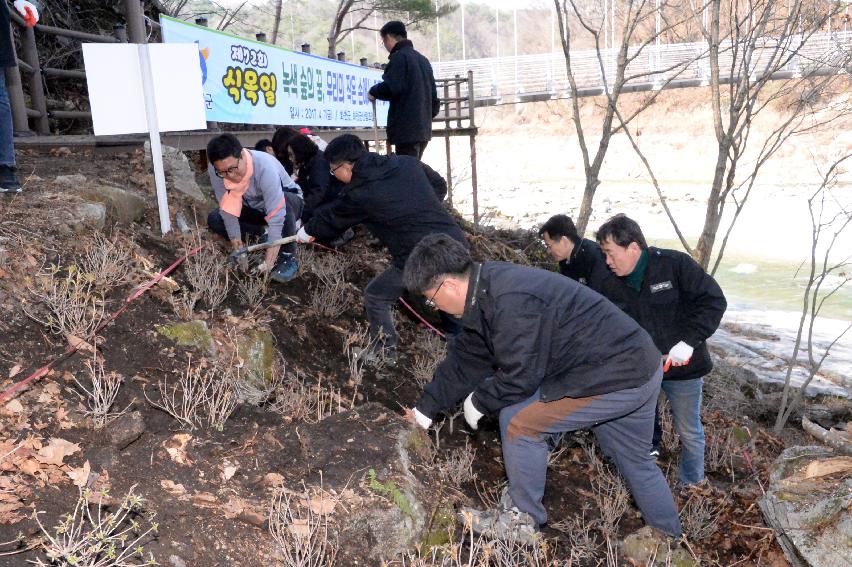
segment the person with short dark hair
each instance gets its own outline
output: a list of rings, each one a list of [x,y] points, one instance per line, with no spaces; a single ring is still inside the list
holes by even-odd
[[[704,480],[704,459],[705,437],[700,415],[703,378],[713,367],[706,341],[717,329],[727,306],[723,292],[715,280],[690,256],[680,251],[649,247],[638,223],[623,214],[618,214],[601,225],[596,236],[610,269],[617,277],[608,280],[600,292],[632,317],[651,335],[665,362],[662,389],[669,402],[682,448],[679,469],[679,482],[683,485],[694,485]],[[658,456],[661,430],[657,419],[653,438],[652,455]]]
[[[338,197],[344,185],[331,175],[329,164],[316,144],[307,135],[299,134],[289,139],[286,148],[289,161],[293,164],[295,179],[303,191],[304,197],[304,207],[301,218],[304,224],[308,222],[317,208],[331,202]]]
[[[390,362],[395,362],[398,339],[391,314],[391,308],[403,293],[402,270],[410,252],[423,236],[434,233],[445,234],[466,246],[465,236],[438,199],[419,161],[409,156],[384,156],[368,152],[359,138],[353,135],[342,135],[331,141],[325,151],[331,174],[346,185],[340,197],[327,206],[316,209],[312,218],[299,232],[299,242],[333,238],[349,228],[362,223],[387,247],[392,257],[392,265],[372,280],[364,291],[365,312],[370,325],[370,334],[377,344],[376,352],[368,354],[380,355]]]
[[[557,214],[548,219],[540,228],[538,232],[545,244],[549,255],[554,260],[558,262],[559,269],[562,274],[590,287],[596,291],[600,291],[604,281],[613,276],[606,265],[603,255],[597,243],[580,237],[571,218],[563,214]]]
[[[301,133],[294,128],[285,126],[277,128],[273,136],[272,143],[273,153],[285,169],[288,175],[294,175],[294,164],[289,160],[287,148],[290,140]]]
[[[272,146],[272,142],[268,139],[261,139],[255,144],[254,149],[257,151],[262,151],[274,156],[274,151]]]
[[[447,355],[407,417],[424,428],[463,400],[464,420],[475,430],[483,415],[498,414],[504,462],[509,483],[497,509],[485,512],[468,509],[475,531],[494,537],[508,537],[531,543],[548,517],[543,502],[550,445],[563,432],[591,428],[603,452],[614,461],[648,524],[675,538],[682,533],[670,488],[649,452],[654,411],[662,377],[662,363],[651,338],[638,324],[601,295],[576,282],[552,272],[501,262],[474,263],[465,247],[445,235],[435,234],[424,237],[408,256],[402,280],[407,288],[460,321],[463,331],[448,344]]]
[[[266,238],[271,241],[296,234],[296,222],[300,215],[303,204],[300,188],[292,180],[278,160],[267,152],[245,149],[234,135],[227,133],[212,138],[207,146],[208,172],[219,207],[208,214],[208,227],[215,233],[229,240],[234,250],[242,248],[247,237]],[[268,272],[270,278],[281,283],[290,281],[296,274],[295,242],[288,245],[268,248],[260,270]]]
[[[420,159],[432,135],[432,118],[437,115],[440,107],[432,68],[428,59],[414,49],[413,43],[408,39],[405,25],[399,21],[389,21],[381,28],[380,33],[384,46],[390,53],[389,60],[382,77],[382,81],[369,89],[369,99],[389,101],[387,132],[388,144],[394,144],[396,155],[409,155]]]

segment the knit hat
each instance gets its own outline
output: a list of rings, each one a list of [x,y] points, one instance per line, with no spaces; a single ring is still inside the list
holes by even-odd
[[[407,39],[407,34],[405,26],[401,21],[390,21],[383,25],[380,30],[380,34],[382,37],[390,35],[399,36]]]

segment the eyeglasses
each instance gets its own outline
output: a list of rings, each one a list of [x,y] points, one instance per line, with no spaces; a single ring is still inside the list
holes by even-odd
[[[446,281],[447,280],[443,280],[429,299],[425,300],[425,304],[429,307],[431,308],[435,308],[436,306],[434,299],[439,291]]]
[[[346,164],[346,162],[343,162],[334,167],[330,168],[330,172],[333,177],[335,175],[337,170],[341,168],[342,166]]]
[[[236,165],[230,167],[223,171],[215,170],[215,174],[220,178],[223,178],[234,173],[238,170],[240,161],[241,161],[241,157],[238,157]]]

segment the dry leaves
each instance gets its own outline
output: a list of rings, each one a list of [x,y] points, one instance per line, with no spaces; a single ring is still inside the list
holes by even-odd
[[[165,491],[174,496],[180,497],[184,497],[186,494],[186,490],[183,484],[175,483],[174,481],[167,479],[160,481],[160,485]]]
[[[190,434],[183,433],[185,434],[176,434],[162,444],[163,445],[172,461],[179,464],[189,466],[193,464],[187,455],[187,447],[193,436]]]
[[[60,438],[51,438],[48,445],[42,447],[34,457],[40,464],[62,466],[65,457],[80,451],[79,445],[67,441]]]
[[[71,478],[74,485],[82,488],[86,486],[91,472],[91,467],[88,459],[81,468],[72,468],[65,473]]]
[[[10,379],[15,377],[22,370],[22,366],[19,364],[15,364],[10,370],[8,376]]]

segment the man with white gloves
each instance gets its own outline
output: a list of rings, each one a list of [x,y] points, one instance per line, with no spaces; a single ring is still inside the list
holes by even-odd
[[[727,305],[723,292],[715,280],[687,254],[678,251],[648,247],[638,223],[620,213],[607,221],[597,230],[597,240],[605,255],[607,264],[617,277],[608,279],[599,291],[634,319],[650,334],[663,357],[665,371],[662,389],[670,403],[675,425],[682,445],[679,473],[680,485],[693,485],[704,480],[704,458],[705,438],[700,416],[703,378],[713,367],[705,341],[717,330]],[[656,418],[652,452],[657,455],[662,432]]]
[[[647,523],[672,537],[679,537],[681,529],[670,488],[649,452],[654,413],[662,375],[662,360],[648,333],[622,311],[590,288],[553,272],[500,262],[474,263],[465,247],[445,234],[426,235],[409,254],[402,279],[409,290],[423,295],[429,303],[459,319],[463,331],[448,344],[447,355],[407,417],[426,429],[438,415],[464,399],[464,417],[470,427],[476,429],[485,414],[499,414],[500,432],[508,486],[498,509],[484,512],[468,510],[474,531],[532,543],[548,516],[542,503],[550,444],[563,432],[591,428],[603,452],[611,458],[626,481]]]

